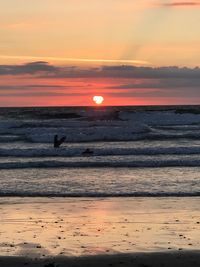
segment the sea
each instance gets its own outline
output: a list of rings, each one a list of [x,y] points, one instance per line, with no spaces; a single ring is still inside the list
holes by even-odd
[[[0,108],[0,197],[10,196],[31,197],[139,197],[181,197],[200,196],[200,106],[131,106],[113,107],[99,106],[97,107],[45,107],[23,108]],[[58,148],[54,148],[54,138],[56,134],[59,138],[66,137],[65,142]],[[87,148],[92,152],[88,155],[84,153]]]

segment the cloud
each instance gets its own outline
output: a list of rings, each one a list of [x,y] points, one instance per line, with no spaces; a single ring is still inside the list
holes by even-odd
[[[191,68],[185,67],[180,68],[176,66],[162,67],[156,67],[158,68],[150,67],[141,67],[130,65],[126,65],[104,66],[98,67],[84,68],[73,66],[64,66],[60,67],[51,65],[47,62],[41,61],[18,65],[0,65],[0,75],[32,75],[39,78],[120,78],[133,79],[137,78],[142,79],[164,79],[171,78],[200,79],[200,67]]]
[[[16,85],[10,84],[0,85],[0,89],[1,95],[24,96],[66,96],[81,95],[87,93],[94,88],[98,88],[103,92],[124,96],[142,96],[146,95],[147,97],[156,96],[160,96],[179,95],[183,94],[186,96],[190,97],[190,94],[194,96],[200,96],[200,67],[192,68],[171,66],[167,67],[142,67],[127,65],[120,65],[85,68],[70,66],[57,66],[51,65],[47,62],[40,61],[38,62],[33,62],[20,65],[0,65],[0,75],[10,75],[14,77],[22,77],[27,74],[33,76],[32,84],[20,84],[20,79],[18,80]],[[65,84],[56,84],[55,79],[65,81]],[[104,84],[100,86],[97,84],[104,80]],[[89,81],[90,86],[87,85]]]
[[[144,90],[144,89],[139,90],[135,89],[124,91],[125,90],[114,91],[109,93],[109,95],[121,97],[145,97],[150,98],[169,97],[175,97],[177,98],[184,97],[188,99],[192,97],[192,98],[196,98],[200,97],[200,91],[196,89],[190,88],[189,90],[185,88],[171,88],[171,90],[165,89],[148,89]]]
[[[200,2],[198,1],[184,1],[180,2],[176,1],[177,2],[165,3],[161,4],[161,6],[168,7],[187,7],[200,6]]]
[[[58,68],[54,66],[48,64],[48,62],[42,61],[36,61],[38,62],[33,62],[25,64],[19,65],[0,65],[0,75],[17,75],[30,74],[32,75],[40,73],[56,73],[57,70],[58,72]]]
[[[138,84],[138,80],[135,82],[127,83],[123,84],[123,83],[117,85],[108,86],[108,89],[112,89],[114,91],[110,93],[112,94],[119,97],[146,97],[150,98],[165,97],[179,97],[183,96],[188,98],[193,97],[199,98],[200,96],[200,79],[158,79],[156,80],[150,79],[146,80],[142,80]]]
[[[46,96],[46,97],[50,96],[54,97],[61,96],[69,96],[67,97],[73,96],[77,96],[77,93],[69,92],[64,93],[60,92],[44,91],[39,92],[29,91],[24,90],[24,91],[17,92],[10,94],[6,92],[1,92],[0,90],[0,96],[3,96],[18,97],[26,96],[31,97],[42,97]],[[82,93],[80,94],[79,92],[79,95],[83,95],[88,93]]]
[[[123,65],[125,66],[119,66],[103,67],[102,72],[101,70],[102,75],[104,75],[110,77],[131,78],[136,78],[153,79],[174,78],[200,78],[200,68],[196,67],[197,68],[189,68],[185,67],[181,68],[175,66],[173,67],[160,67],[156,68],[150,67],[143,67],[127,66]]]
[[[157,98],[163,98],[170,99],[174,97],[178,99],[186,97],[185,103],[189,101],[188,99],[195,99],[195,104],[200,97],[200,67],[193,68],[172,66],[166,67],[146,67],[127,65],[121,65],[94,67],[85,68],[76,66],[60,66],[52,65],[44,61],[39,61],[18,65],[0,65],[0,74],[2,79],[0,79],[0,98],[5,97],[9,99],[19,97],[19,99],[24,97],[29,98],[33,97],[38,99],[48,97],[52,98],[55,97],[74,99],[79,99],[76,97],[86,97],[90,98],[94,93],[105,94],[106,96],[132,98],[138,97],[150,99]]]
[[[133,89],[149,89],[164,88],[168,88],[169,90],[172,88],[192,88],[190,87],[197,88],[200,92],[200,79],[188,79],[183,78],[179,79],[160,79],[154,80],[150,79],[146,80],[141,80],[139,84],[136,80],[135,84],[134,82],[116,85],[108,87],[108,88],[115,89],[122,89],[126,90]]]
[[[34,84],[32,85],[28,84],[26,85],[0,85],[0,91],[3,90],[7,91],[24,90],[36,90],[34,91],[43,90],[53,90],[57,89],[61,90],[72,89],[78,89],[86,86],[82,85],[66,85],[46,84]]]
[[[0,90],[5,90],[9,91],[18,90],[24,90],[37,89],[35,90],[40,89],[55,89],[60,88],[58,89],[66,88],[66,86],[56,85],[42,85],[38,84],[36,85],[0,85]]]

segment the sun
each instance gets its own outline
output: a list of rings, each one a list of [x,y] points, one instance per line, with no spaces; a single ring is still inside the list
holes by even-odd
[[[105,99],[101,96],[94,96],[93,99],[94,102],[98,105],[102,104],[104,100]]]

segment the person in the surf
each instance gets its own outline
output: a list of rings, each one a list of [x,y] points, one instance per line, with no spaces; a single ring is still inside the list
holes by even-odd
[[[94,152],[88,148],[86,150],[82,152],[82,156],[92,156]]]
[[[65,136],[59,139],[58,140],[58,135],[55,135],[54,138],[54,148],[59,148],[62,143],[66,140],[66,137]]]

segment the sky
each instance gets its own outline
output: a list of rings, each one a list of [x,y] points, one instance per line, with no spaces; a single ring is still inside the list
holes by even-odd
[[[58,106],[93,105],[92,99],[94,95],[101,95],[105,98],[104,105],[149,105],[200,104],[200,0],[101,0],[7,0],[0,3],[0,106]]]

